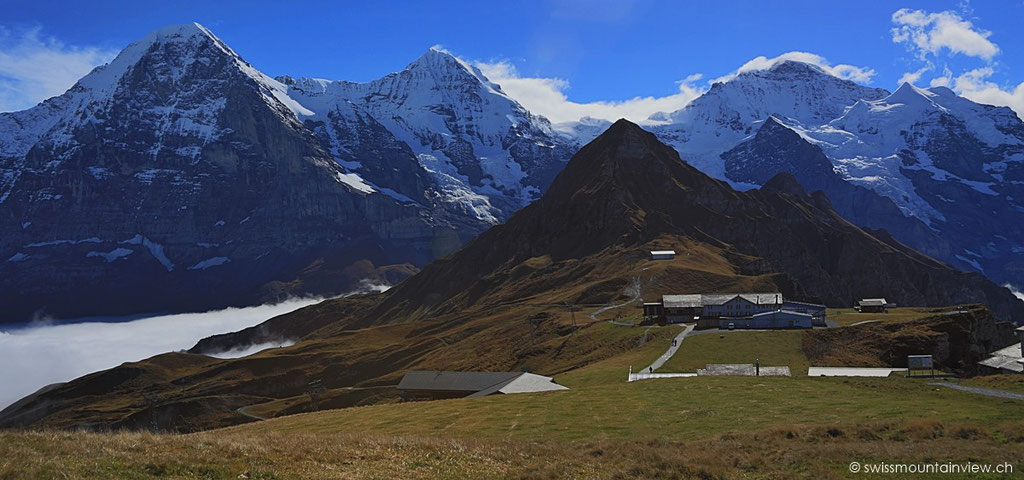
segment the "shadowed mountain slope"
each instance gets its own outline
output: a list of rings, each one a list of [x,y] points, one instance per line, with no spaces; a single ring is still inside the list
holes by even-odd
[[[823,193],[806,194],[790,173],[776,174],[758,191],[738,192],[681,161],[677,153],[650,133],[622,119],[577,153],[543,198],[514,215],[506,224],[492,228],[455,254],[435,262],[388,294],[381,306],[382,312],[408,313],[409,305],[444,312],[485,300],[502,291],[501,296],[530,296],[532,291],[507,292],[508,286],[488,280],[532,257],[549,256],[552,261],[587,257],[615,247],[643,256],[642,245],[669,235],[721,249],[739,275],[776,274],[778,286],[785,294],[840,306],[866,296],[883,296],[904,305],[943,305],[955,303],[987,303],[1001,319],[1024,318],[1024,303],[979,274],[960,272],[892,240],[887,234],[872,235],[841,218]],[[701,291],[705,286],[692,284],[688,290]]]
[[[493,227],[457,252],[436,261],[386,293],[330,300],[283,315],[243,331],[203,339],[191,352],[209,353],[289,338],[298,344],[234,360],[211,360],[189,354],[166,355],[93,374],[43,392],[0,414],[0,426],[208,428],[249,421],[234,410],[243,405],[297,402],[317,378],[329,391],[394,385],[405,370],[455,370],[530,371],[551,376],[636,348],[644,331],[611,325],[600,315],[635,314],[638,300],[673,293],[778,289],[791,298],[845,306],[861,296],[883,296],[899,304],[941,305],[985,302],[1000,318],[1023,318],[1024,303],[978,274],[960,272],[902,245],[881,232],[867,233],[838,216],[822,192],[808,194],[790,174],[778,174],[757,191],[739,192],[683,163],[676,152],[631,122],[620,121],[577,153],[541,199],[512,216],[506,224]],[[668,248],[678,251],[674,260],[650,262],[647,251]],[[573,304],[584,310],[572,315],[562,305]]]

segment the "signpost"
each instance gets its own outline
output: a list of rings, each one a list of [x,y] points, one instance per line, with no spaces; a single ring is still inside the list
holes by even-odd
[[[908,355],[907,364],[908,368],[907,373],[908,377],[913,376],[915,370],[930,370],[930,376],[934,376],[934,367],[932,355]]]

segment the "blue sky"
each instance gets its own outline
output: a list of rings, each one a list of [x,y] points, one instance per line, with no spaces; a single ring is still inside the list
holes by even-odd
[[[914,79],[917,85],[946,84],[972,99],[1024,109],[1024,45],[1024,32],[1017,24],[1024,15],[1024,1],[960,2],[953,1],[847,2],[734,2],[531,0],[519,2],[226,2],[92,2],[75,7],[67,2],[7,0],[0,22],[0,111],[24,108],[61,91],[94,65],[105,62],[123,46],[164,25],[197,21],[211,29],[256,67],[273,76],[284,74],[365,81],[400,69],[433,45],[440,45],[464,59],[478,63],[513,96],[557,121],[584,115],[640,117],[654,110],[678,107],[708,87],[708,82],[730,74],[759,56],[769,59],[791,52],[806,52],[817,57],[796,56],[829,66],[847,65],[835,71],[861,82],[893,90],[901,79]]]

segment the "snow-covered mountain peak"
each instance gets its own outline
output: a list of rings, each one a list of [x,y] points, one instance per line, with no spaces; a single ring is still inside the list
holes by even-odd
[[[923,107],[932,106],[942,108],[934,101],[939,95],[928,90],[922,89],[914,86],[908,82],[904,82],[898,89],[877,103],[890,105],[899,104],[919,106]]]
[[[94,69],[63,94],[25,111],[0,114],[0,158],[23,158],[32,146],[38,144],[58,149],[78,143],[80,134],[99,125],[117,129],[138,128],[161,135],[169,133],[195,137],[200,144],[177,149],[187,156],[193,156],[200,146],[217,138],[221,130],[216,127],[218,115],[229,101],[226,91],[245,85],[259,93],[265,103],[284,120],[297,127],[301,118],[312,115],[311,111],[287,96],[287,87],[254,68],[209,30],[196,22],[160,28],[124,48],[111,62]],[[135,112],[130,114],[123,109],[127,106]]]
[[[887,90],[868,87],[831,75],[816,65],[792,60],[778,62],[766,70],[753,70],[741,73],[728,81],[715,83],[709,90],[682,109],[671,114],[671,121],[682,126],[703,117],[730,118],[734,128],[746,131],[751,122],[762,120],[771,114],[778,114],[805,124],[820,124],[838,117],[850,106],[860,100],[875,100],[890,95]]]
[[[947,87],[943,86],[929,87],[927,91],[943,99],[949,99],[958,98],[958,95],[954,91]]]
[[[148,53],[165,44],[176,44],[176,48],[180,50],[187,48],[194,50],[201,46],[215,45],[223,52],[238,56],[209,30],[196,23],[185,24],[163,27],[154,31],[123,49],[110,63],[95,68],[91,73],[80,79],[77,85],[94,90],[110,92],[126,72],[135,65]]]
[[[812,75],[822,75],[833,76],[819,66],[810,63],[787,59],[783,59],[775,62],[766,70],[760,70],[760,72],[767,72],[777,77],[789,77],[791,78]]]
[[[360,83],[307,78],[288,80],[289,95],[316,113],[310,120],[315,124],[322,122],[322,138],[327,139],[327,148],[338,156],[353,151],[353,132],[363,131],[355,125],[378,125],[397,141],[408,146],[424,171],[435,179],[442,202],[458,206],[480,219],[494,223],[538,197],[571,154],[570,145],[575,142],[567,135],[556,133],[547,119],[532,114],[493,83],[476,67],[440,48],[434,46],[402,70],[368,82]]]
[[[508,98],[499,85],[490,81],[478,68],[443,49],[435,46],[430,48],[422,55],[406,67],[403,71],[390,75],[384,79],[393,75],[410,77],[418,80],[431,82],[441,88],[448,89],[453,88],[464,90],[482,89],[485,93],[497,95]]]

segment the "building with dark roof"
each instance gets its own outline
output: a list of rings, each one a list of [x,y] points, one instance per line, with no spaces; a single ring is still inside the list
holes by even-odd
[[[745,317],[760,313],[775,311],[781,309],[783,304],[783,298],[781,293],[727,293],[725,294],[696,294],[666,295],[662,296],[660,307],[653,303],[645,303],[644,310],[646,316],[658,318],[668,323],[677,323],[694,321],[700,318]]]
[[[883,298],[867,298],[859,301],[855,309],[862,313],[882,313],[887,311],[888,305],[887,301]]]
[[[478,397],[497,394],[527,393],[548,391],[567,390],[567,388],[554,382],[553,378],[524,372],[469,372],[447,371],[409,371],[402,379],[397,387],[401,396],[407,399],[434,399],[472,397]]]
[[[664,295],[660,302],[649,302],[643,304],[644,314],[648,319],[670,323],[697,322],[697,328],[728,328],[730,322],[734,328],[810,328],[814,326],[825,326],[826,309],[824,305],[801,302],[785,301],[781,293],[741,293]]]

